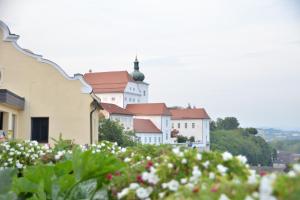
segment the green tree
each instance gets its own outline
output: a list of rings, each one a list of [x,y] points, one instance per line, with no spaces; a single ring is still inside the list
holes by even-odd
[[[256,128],[246,128],[244,129],[246,133],[253,135],[256,135],[258,132]]]
[[[216,122],[212,120],[211,122],[210,120],[210,131],[213,131],[217,129]]]
[[[186,143],[188,139],[187,137],[180,135],[178,135],[177,138],[177,142],[180,143]]]
[[[112,120],[108,119],[102,119],[100,120],[99,129],[99,140],[105,140],[113,142],[117,142],[119,146],[131,146],[135,145],[135,134],[131,131],[125,131],[123,126],[117,121]]]
[[[189,142],[195,142],[195,138],[196,137],[192,136],[189,138]]]
[[[230,130],[237,129],[239,127],[239,123],[237,119],[238,118],[232,117],[225,117],[224,119],[218,118],[216,123],[217,129]]]

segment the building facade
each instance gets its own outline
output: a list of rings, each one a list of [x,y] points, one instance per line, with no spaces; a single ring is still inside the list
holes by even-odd
[[[133,113],[134,117],[134,119],[147,119],[151,121],[162,133],[162,139],[161,143],[165,144],[172,143],[171,136],[171,114],[170,112],[164,103],[149,103],[145,104],[128,104],[126,108],[129,112]]]
[[[210,118],[204,108],[196,108],[194,109],[170,109],[170,111],[172,115],[172,131],[176,131],[177,134],[180,135],[190,138],[190,137],[194,137],[196,143],[202,144],[202,147],[209,149],[210,143],[210,133],[209,128]]]
[[[134,121],[134,131],[139,142],[143,144],[154,144],[158,145],[163,143],[163,135],[161,130],[155,126],[155,125],[151,120],[147,119],[141,119],[135,118]]]
[[[10,137],[20,139],[31,139],[39,142],[46,143],[52,142],[50,138],[58,138],[61,133],[64,139],[74,139],[77,144],[86,144],[98,141],[98,120],[100,104],[100,100],[92,91],[92,87],[88,85],[80,74],[69,77],[57,64],[27,50],[20,47],[17,43],[18,35],[11,34],[7,26],[0,20],[0,126],[1,132]]]
[[[122,124],[124,128],[126,130],[133,130],[133,114],[126,110],[114,104],[105,103],[101,103],[101,107],[104,109],[100,111],[106,119],[108,119],[120,122],[121,126]]]
[[[102,102],[115,104],[122,108],[126,108],[127,104],[148,103],[148,92],[149,84],[143,81],[145,77],[139,70],[139,63],[136,57],[134,64],[134,70],[132,74],[130,74],[126,71],[99,72],[91,72],[84,75],[85,80],[92,86],[95,93],[101,100]]]

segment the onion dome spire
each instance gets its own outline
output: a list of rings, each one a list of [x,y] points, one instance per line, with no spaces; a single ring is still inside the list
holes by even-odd
[[[131,74],[131,75],[135,81],[142,81],[146,78],[145,77],[143,73],[139,71],[139,62],[137,58],[137,55],[134,62],[134,70]]]

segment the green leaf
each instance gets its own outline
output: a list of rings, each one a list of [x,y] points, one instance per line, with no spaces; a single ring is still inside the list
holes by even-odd
[[[17,170],[16,169],[8,168],[10,169],[6,169],[0,170],[0,194],[4,194],[9,192],[11,189],[13,177],[16,176],[17,172]]]

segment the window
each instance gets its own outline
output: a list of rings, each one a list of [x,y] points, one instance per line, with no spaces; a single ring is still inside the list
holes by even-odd
[[[145,144],[147,143],[147,137],[144,138]]]
[[[180,129],[180,123],[177,124],[178,129]]]
[[[192,128],[195,128],[195,123],[192,123]]]
[[[161,143],[161,139],[162,138],[158,137],[158,142]]]
[[[42,143],[48,143],[49,125],[49,118],[47,117],[34,117],[32,118],[31,119],[31,140],[35,140]]]
[[[112,97],[111,100],[114,101],[115,101],[115,97]]]
[[[187,123],[185,123],[185,128],[187,128]]]
[[[143,94],[145,97],[146,95],[146,91],[144,89]]]
[[[131,102],[131,98],[129,96],[129,102]]]
[[[166,127],[168,127],[168,119],[166,119]]]
[[[135,91],[135,88],[133,88],[133,91]]]
[[[166,135],[166,140],[168,140],[168,132]]]
[[[135,102],[135,98],[133,98],[133,102]]]
[[[141,137],[137,137],[137,141],[140,142],[141,142]]]
[[[174,123],[172,123],[172,128],[174,128]]]
[[[156,145],[157,141],[157,138],[155,136],[154,138],[154,142]]]
[[[149,143],[151,143],[151,137],[149,137]]]

